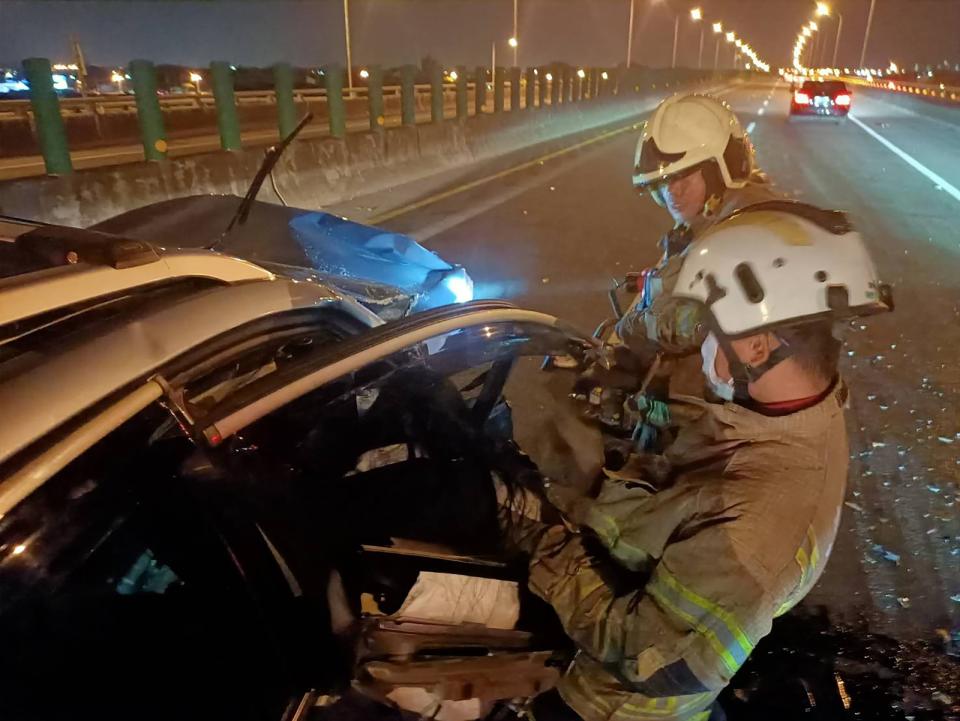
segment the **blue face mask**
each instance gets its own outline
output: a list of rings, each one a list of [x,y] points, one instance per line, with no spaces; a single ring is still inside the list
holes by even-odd
[[[734,397],[734,384],[732,379],[725,381],[718,377],[715,366],[719,345],[716,336],[711,332],[707,336],[701,346],[701,355],[703,360],[702,371],[712,390],[718,397],[726,401],[732,401]]]

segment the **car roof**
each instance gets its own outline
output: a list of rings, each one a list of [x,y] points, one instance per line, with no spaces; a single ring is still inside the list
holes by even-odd
[[[366,327],[382,322],[354,300],[311,278],[281,276],[247,261],[203,249],[165,251],[147,242],[105,233],[0,217],[0,260],[7,260],[6,270],[25,270],[0,279],[0,407],[13,422],[0,424],[0,462],[94,404],[181,355],[226,332],[252,322],[296,310],[336,307]]]
[[[54,333],[42,343],[21,342],[15,353],[3,354],[0,345],[0,404],[6,418],[17,421],[0,424],[0,463],[78,414],[210,340],[246,324],[300,309],[339,308],[349,313],[360,308],[321,285],[279,278],[270,281],[227,285],[176,287],[158,296],[159,302],[143,304],[129,312],[122,312],[98,323],[88,318],[93,312],[71,320],[69,333]]]
[[[204,278],[224,284],[274,279],[273,273],[248,261],[203,249],[165,251],[145,241],[101,232],[63,226],[32,224],[2,217],[3,242],[0,248],[0,301],[0,327],[50,312],[126,292],[184,278]]]

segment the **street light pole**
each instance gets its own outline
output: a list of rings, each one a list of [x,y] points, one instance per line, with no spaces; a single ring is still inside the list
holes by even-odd
[[[717,22],[713,24],[712,30],[716,36],[716,44],[715,53],[714,70],[719,70],[719,57],[720,43],[722,31],[722,23]]]
[[[864,68],[865,60],[874,13],[876,0],[871,0],[867,23],[865,31],[860,62],[860,67]]]
[[[680,18],[677,14],[675,20],[674,35],[673,52],[672,59],[672,63],[671,67],[676,69],[677,63],[678,41],[679,34]]]
[[[630,0],[629,9],[628,34],[627,41],[627,45],[626,68],[630,68],[631,64],[632,50],[633,36],[635,9],[635,0]]]
[[[513,31],[511,44],[513,51],[513,67],[519,67],[518,62],[518,0],[513,0]]]
[[[349,23],[349,0],[343,0],[344,28],[345,36],[346,56],[348,88],[351,92],[353,90],[351,37]]]
[[[698,7],[691,9],[690,13],[691,19],[695,22],[700,23],[700,37],[697,68],[702,70],[702,61],[704,38],[704,34],[703,15],[702,10]]]
[[[832,61],[832,65],[835,69],[837,66],[837,62],[839,45],[842,31],[843,23],[843,15],[838,13],[838,25]]]

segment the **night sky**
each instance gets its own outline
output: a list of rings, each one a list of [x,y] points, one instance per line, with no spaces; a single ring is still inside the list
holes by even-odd
[[[78,35],[90,64],[121,65],[136,57],[202,67],[217,58],[240,64],[265,66],[282,59],[304,67],[344,61],[342,0],[210,0],[204,1],[0,0],[0,63],[14,65],[27,56],[46,56],[55,61],[69,61],[69,35]],[[499,40],[500,64],[511,64],[506,41],[512,31],[512,0],[350,0],[354,64],[418,62],[428,52],[448,65],[489,63],[491,42]],[[613,66],[624,60],[629,0],[520,0],[520,65],[542,64],[557,60],[575,64]],[[902,64],[960,62],[960,0],[878,0],[867,65],[885,67],[892,58]],[[801,24],[812,16],[813,2],[806,0],[699,0],[708,22],[719,20],[750,42],[773,67],[787,65],[793,40]],[[673,36],[673,17],[681,12],[680,64],[696,65],[699,31],[687,14],[698,1],[638,0],[633,62],[651,65],[669,65]],[[830,4],[845,16],[838,65],[857,63],[870,0],[838,0]],[[705,65],[713,65],[714,39],[708,24],[704,55]],[[834,18],[822,24],[831,51],[837,24]],[[729,64],[731,48],[724,43],[720,55]]]

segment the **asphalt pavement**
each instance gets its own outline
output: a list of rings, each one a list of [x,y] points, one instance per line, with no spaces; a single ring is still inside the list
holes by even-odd
[[[848,496],[840,533],[825,575],[805,603],[825,605],[834,622],[865,622],[871,629],[901,639],[935,639],[938,630],[960,627],[960,521],[958,517],[960,466],[960,293],[960,237],[955,223],[960,206],[960,109],[956,125],[893,105],[879,92],[854,89],[853,116],[846,122],[788,122],[786,84],[735,85],[722,93],[752,132],[760,163],[777,189],[793,198],[848,211],[869,243],[883,276],[895,286],[896,313],[851,325],[843,357],[844,373],[853,389],[849,417],[851,460]],[[502,159],[447,178],[444,185],[435,179],[339,206],[340,213],[413,235],[447,259],[464,264],[475,280],[480,297],[506,297],[524,306],[552,313],[588,330],[610,314],[606,294],[613,277],[656,263],[658,237],[671,226],[665,212],[631,190],[630,174],[638,127],[625,126],[594,133],[572,151],[539,159],[532,151],[523,157]]]

